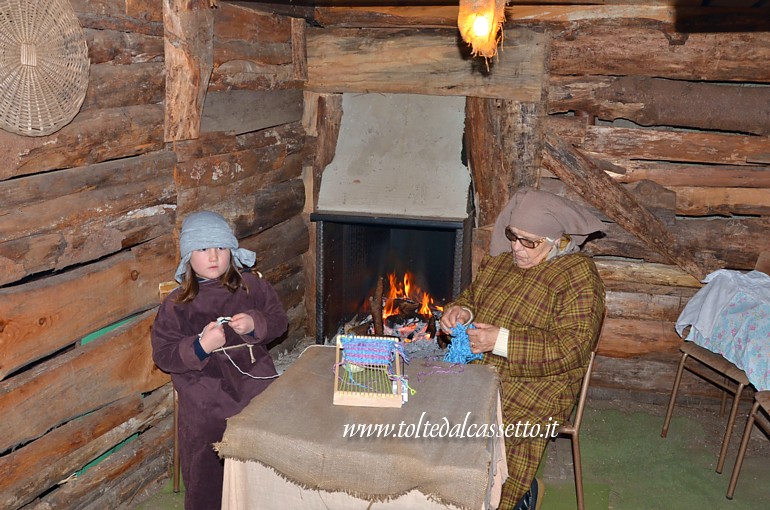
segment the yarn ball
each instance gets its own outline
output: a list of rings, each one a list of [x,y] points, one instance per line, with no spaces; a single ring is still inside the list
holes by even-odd
[[[467,329],[476,327],[472,324],[467,326],[458,323],[451,331],[452,340],[449,345],[448,350],[443,359],[445,362],[466,364],[472,361],[482,359],[483,355],[480,353],[472,353],[470,346],[470,342],[467,333]]]

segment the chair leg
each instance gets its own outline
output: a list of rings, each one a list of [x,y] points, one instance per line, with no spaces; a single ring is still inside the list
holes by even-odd
[[[687,353],[683,353],[678,367],[666,415],[664,422],[663,428],[661,433],[661,437],[665,438],[669,427],[678,391],[680,384],[685,362],[688,355]]]
[[[726,495],[727,499],[732,499],[744,458],[748,443],[759,406],[759,402],[755,401],[748,418],[734,466]]]
[[[736,390],[733,403],[724,436],[716,471],[718,473],[722,473],[727,451],[729,446],[730,438],[731,438],[742,392],[745,386],[739,383]]]
[[[173,473],[172,475],[173,489],[174,494],[180,492],[180,463],[179,444],[178,421],[178,406],[176,390],[173,390],[174,394],[173,407]]]
[[[579,438],[578,434],[574,434],[571,436],[572,442],[573,464],[574,468],[577,503],[578,510],[584,510],[584,495],[582,473],[582,469],[580,449]]]
[[[726,391],[722,391],[720,405],[720,412],[719,414],[720,418],[724,416],[726,405],[727,395],[727,391],[725,390]],[[729,382],[728,376],[724,376],[723,381],[725,386],[728,386]]]

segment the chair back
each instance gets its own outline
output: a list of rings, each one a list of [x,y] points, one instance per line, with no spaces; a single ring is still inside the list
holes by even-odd
[[[573,423],[575,429],[579,430],[581,424],[586,401],[595,358],[595,350],[591,352],[588,366],[585,374],[582,383],[578,400]]]
[[[178,282],[172,280],[170,281],[165,281],[160,283],[158,288],[159,296],[159,301],[162,303],[169,294],[175,289],[179,286]]]

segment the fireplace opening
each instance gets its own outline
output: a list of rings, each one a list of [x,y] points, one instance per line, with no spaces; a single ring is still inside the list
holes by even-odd
[[[413,287],[410,301],[416,301],[426,294],[432,302],[430,308],[434,312],[451,300],[471,281],[471,215],[462,220],[412,218],[376,217],[318,213],[311,214],[311,219],[317,223],[317,288],[316,343],[327,343],[347,325],[372,317],[372,300],[378,297],[378,283],[382,284],[381,295],[387,297],[395,279],[396,285],[401,285],[407,275],[409,284]],[[416,337],[406,333],[401,335],[387,330],[389,323],[385,320],[386,334],[410,340]]]

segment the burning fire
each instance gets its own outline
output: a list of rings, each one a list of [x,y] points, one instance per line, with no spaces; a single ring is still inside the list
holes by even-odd
[[[410,272],[406,272],[401,282],[398,281],[395,273],[388,274],[389,284],[389,291],[383,309],[383,319],[399,313],[399,309],[397,300],[407,300],[421,304],[417,313],[424,316],[429,316],[433,313],[432,308],[442,312],[443,308],[434,304],[433,298],[427,293],[412,283],[413,276]]]

